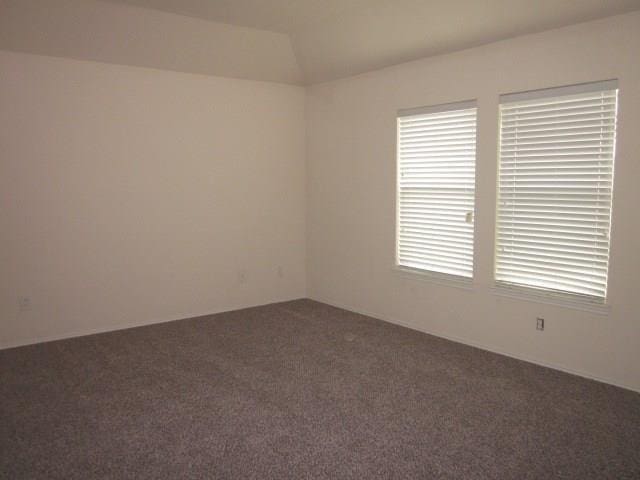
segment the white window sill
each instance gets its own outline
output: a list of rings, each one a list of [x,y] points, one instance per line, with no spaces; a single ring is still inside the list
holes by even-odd
[[[564,307],[584,311],[600,315],[608,315],[610,311],[610,305],[603,303],[599,303],[576,295],[568,294],[563,294],[559,292],[552,292],[513,285],[509,285],[497,283],[491,289],[492,293],[498,296],[532,302]]]
[[[473,289],[473,279],[454,275],[440,273],[403,266],[395,265],[393,268],[394,273],[405,278],[421,281],[443,286],[453,287],[469,291]]]

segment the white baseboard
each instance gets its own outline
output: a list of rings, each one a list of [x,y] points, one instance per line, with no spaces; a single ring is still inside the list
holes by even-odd
[[[223,308],[204,312],[184,314],[158,320],[146,320],[138,322],[132,322],[68,332],[50,336],[37,337],[0,344],[0,350],[2,350],[24,346],[85,336],[122,330],[139,327],[166,323],[174,321],[183,320],[222,313],[230,311],[238,310],[299,299],[299,297],[271,301],[264,303],[260,302],[258,303],[228,308]]]
[[[374,313],[339,302],[316,296],[311,297],[310,299],[336,307],[378,319],[389,323],[399,325],[417,331],[455,342],[463,344],[530,363],[560,371],[632,391],[640,393],[640,387],[630,385],[614,380],[604,378],[582,371],[567,367],[563,365],[548,362],[535,358],[525,356],[498,348],[480,343],[464,338],[433,331],[391,318],[384,318],[381,315]]]

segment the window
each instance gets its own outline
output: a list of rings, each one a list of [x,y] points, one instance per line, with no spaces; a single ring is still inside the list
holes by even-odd
[[[498,284],[527,287],[549,292],[578,295],[589,301],[603,303],[606,298],[616,129],[617,82],[609,81],[592,84],[501,96],[500,113],[500,147],[496,245],[495,278]]]
[[[475,101],[400,111],[397,122],[397,236],[396,263],[400,267],[470,278],[473,274],[473,252],[474,230],[473,223],[475,180],[476,129],[476,110]]]

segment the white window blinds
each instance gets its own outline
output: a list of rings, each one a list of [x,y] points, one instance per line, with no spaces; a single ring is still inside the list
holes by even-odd
[[[400,111],[397,123],[398,134],[397,217],[397,262],[399,266],[464,277],[473,277],[473,243],[474,231],[473,222],[475,178],[476,132],[476,107],[474,101],[433,107]]]
[[[500,108],[500,148],[495,277],[498,283],[529,287],[550,291],[582,295],[593,301],[603,302],[606,296],[616,127],[617,83],[613,81],[502,96]]]

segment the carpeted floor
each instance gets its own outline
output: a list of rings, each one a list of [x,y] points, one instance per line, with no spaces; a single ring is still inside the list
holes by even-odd
[[[199,318],[19,348],[0,352],[0,478],[5,479],[356,479],[640,479],[640,394],[602,384],[433,337],[309,300],[301,300]]]

